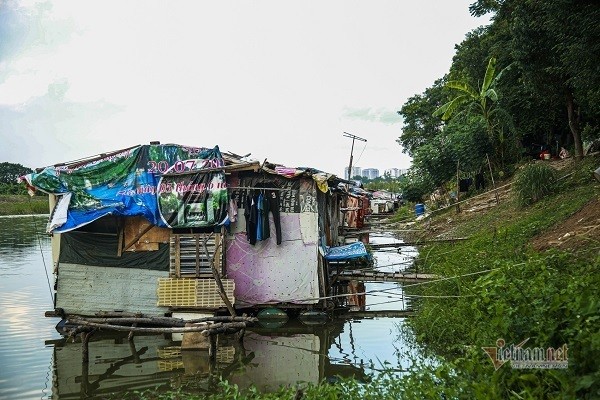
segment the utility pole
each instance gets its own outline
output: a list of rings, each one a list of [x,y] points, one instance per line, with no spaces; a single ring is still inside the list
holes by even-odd
[[[348,181],[350,181],[352,177],[353,150],[355,140],[359,140],[367,143],[367,140],[363,138],[356,136],[346,132],[343,132],[343,137],[347,137],[352,139],[352,144],[349,164],[348,171]],[[344,228],[346,217],[347,210],[343,212],[341,226],[341,234],[344,235]],[[348,196],[346,196],[344,202],[344,207],[342,208],[347,208],[348,202]],[[349,186],[350,185],[346,184],[346,190],[349,191]]]
[[[367,142],[367,140],[361,137],[356,136],[346,132],[343,132],[343,137],[347,137],[352,139],[352,144],[350,158],[348,172],[348,180],[351,180],[352,176],[353,152],[354,144],[355,140],[364,141],[362,142]]]

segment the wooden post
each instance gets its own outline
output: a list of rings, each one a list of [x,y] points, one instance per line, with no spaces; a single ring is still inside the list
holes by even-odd
[[[217,352],[217,347],[218,349],[217,343],[217,339],[216,335],[210,335],[209,338],[209,355],[210,363],[213,364],[216,362]]]
[[[496,188],[492,170],[490,160],[488,155],[486,152],[486,156],[490,173],[493,188],[497,206],[499,203],[499,196]]]
[[[128,340],[131,344],[133,342],[134,332],[132,331],[130,331],[128,335]],[[132,326],[133,328],[137,327],[137,323],[133,323]]]
[[[457,198],[456,211],[458,213],[460,213],[460,204],[459,206],[460,200],[460,184],[459,165],[460,161],[458,159],[457,164],[457,195],[456,200]]]
[[[221,249],[220,247],[221,254],[219,258],[220,266],[220,271],[223,276],[226,276],[226,267],[227,263],[226,258],[227,251],[226,244],[226,238],[227,232],[226,234],[225,226],[221,226],[221,233],[220,237]]]
[[[235,310],[233,306],[228,298],[222,283],[219,272],[216,267],[214,261],[214,255],[216,255],[218,249],[215,247],[215,253],[211,259],[207,246],[207,241],[210,237],[210,234],[203,242],[204,251],[206,256],[209,261],[213,276],[218,287],[220,296],[225,304],[228,310],[232,316],[236,316]],[[220,246],[220,242],[218,245]],[[217,244],[214,245],[217,246]]]
[[[180,246],[180,236],[176,234],[175,236],[174,234],[174,244],[175,250],[174,254],[175,260],[175,277],[180,279],[181,275],[181,263],[180,259],[181,255]]]
[[[81,333],[82,349],[82,361],[86,364],[89,360],[89,341],[92,335],[95,331],[94,329],[91,330],[85,331]]]
[[[118,238],[117,257],[121,257],[124,250],[123,248],[124,242],[124,228],[122,218],[117,218],[117,226]]]
[[[200,262],[201,264],[200,255],[200,235],[198,234],[193,237],[195,237],[196,245],[196,258],[195,271],[196,277],[197,279],[200,275]],[[208,250],[206,250],[206,254],[207,260],[208,262],[209,257]],[[203,239],[203,243],[207,243],[205,241],[209,239]]]
[[[89,341],[91,337],[96,330],[92,329],[93,330],[88,330],[81,333],[82,351],[82,374],[81,391],[82,397],[89,397],[89,362]]]

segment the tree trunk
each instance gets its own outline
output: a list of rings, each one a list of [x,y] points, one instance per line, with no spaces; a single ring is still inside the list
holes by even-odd
[[[583,145],[581,136],[579,128],[579,117],[575,115],[575,106],[573,96],[571,91],[567,89],[566,94],[566,100],[569,126],[573,137],[575,149],[575,158],[579,161],[583,156]]]

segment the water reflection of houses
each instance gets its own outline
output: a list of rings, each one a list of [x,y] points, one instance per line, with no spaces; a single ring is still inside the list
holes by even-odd
[[[102,397],[112,393],[149,389],[164,390],[189,390],[195,393],[209,393],[214,392],[220,379],[224,378],[244,388],[253,385],[262,390],[276,389],[281,385],[294,386],[300,382],[315,383],[341,376],[353,376],[362,380],[366,376],[363,367],[344,363],[332,363],[328,356],[331,347],[343,328],[343,323],[331,323],[326,325],[308,326],[296,321],[290,321],[285,327],[276,329],[256,327],[246,333],[241,342],[224,337],[220,339],[215,358],[211,358],[207,350],[181,350],[181,342],[164,335],[136,336],[133,341],[128,341],[126,336],[96,336],[89,344],[91,362],[87,365],[81,362],[81,344],[63,340],[54,342],[54,358],[53,397],[63,399],[87,397]]]
[[[327,309],[333,305],[326,298],[334,292],[328,264],[329,251],[346,242],[338,233],[346,212],[352,224],[361,223],[362,214],[351,215],[354,210],[343,210],[348,193],[342,180],[333,175],[309,168],[289,168],[267,162],[252,162],[233,154],[221,154],[218,147],[211,149],[154,143],[134,147],[74,162],[51,166],[24,177],[28,187],[50,193],[52,213],[47,229],[52,235],[53,258],[56,281],[55,305],[58,314],[93,316],[99,313],[131,313],[149,316],[161,316],[183,310],[204,311],[210,314],[225,310],[224,294],[238,310],[275,305],[288,309]],[[366,256],[363,244],[340,255],[346,259]]]

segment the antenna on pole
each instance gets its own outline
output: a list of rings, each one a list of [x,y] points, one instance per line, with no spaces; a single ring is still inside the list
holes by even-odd
[[[348,179],[349,181],[352,177],[352,170],[353,156],[353,152],[354,144],[355,140],[364,141],[362,142],[367,142],[367,139],[345,132],[344,131],[342,136],[347,137],[352,139],[352,145],[351,149],[350,160],[348,170]]]

